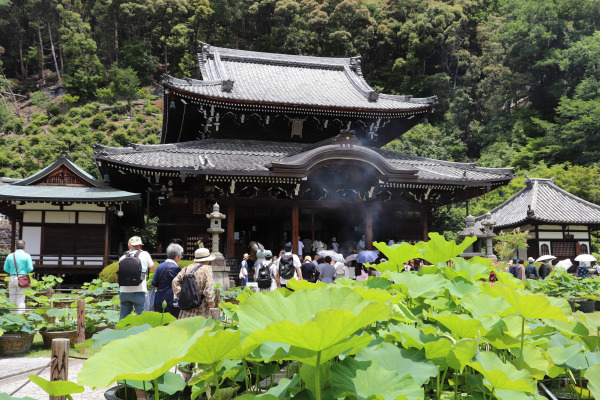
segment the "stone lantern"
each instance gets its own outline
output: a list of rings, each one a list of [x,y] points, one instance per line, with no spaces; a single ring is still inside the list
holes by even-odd
[[[486,239],[486,257],[490,259],[497,260],[497,257],[493,253],[492,238],[496,236],[493,230],[494,226],[496,225],[496,221],[495,221],[492,216],[489,212],[484,215],[484,219],[480,222],[483,227],[484,232],[484,236]]]
[[[464,239],[467,237],[477,237],[478,239],[482,237],[483,233],[480,229],[476,227],[476,219],[472,215],[468,215],[465,220],[466,227],[462,231],[457,234],[460,239]],[[480,248],[478,240],[467,248],[460,256],[465,258],[469,258],[477,256],[483,257],[484,255]]]
[[[210,225],[206,232],[212,235],[212,249],[211,254],[216,258],[211,264],[213,272],[213,278],[215,282],[219,282],[222,288],[226,290],[230,287],[229,272],[230,268],[226,266],[225,258],[222,253],[219,252],[219,235],[225,231],[221,225],[221,221],[227,217],[220,212],[220,207],[216,202],[213,206],[213,212],[205,215],[210,221]]]

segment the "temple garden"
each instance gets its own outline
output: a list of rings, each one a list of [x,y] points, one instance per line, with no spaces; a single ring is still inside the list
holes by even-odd
[[[383,274],[361,282],[343,278],[332,285],[290,280],[288,288],[264,294],[238,288],[222,294],[221,316],[216,320],[199,317],[176,320],[167,313],[147,312],[118,321],[116,285],[98,280],[75,292],[59,296],[70,299],[57,309],[55,301],[40,294],[29,296],[28,304],[33,309],[23,314],[10,314],[8,300],[0,299],[0,327],[5,335],[49,331],[53,327],[68,328],[77,299],[84,299],[92,336],[78,347],[88,358],[75,382],[49,382],[37,377],[31,379],[54,397],[83,392],[84,387],[110,388],[110,398],[199,399],[259,398],[330,399],[497,399],[508,400],[554,398],[583,399],[600,398],[599,312],[582,313],[584,300],[597,302],[599,279],[578,279],[556,271],[545,280],[521,282],[491,260],[477,257],[468,260],[458,257],[473,241],[469,238],[457,245],[432,232],[429,242],[388,246],[382,243],[374,244],[390,261],[373,266]],[[421,257],[429,264],[418,271],[401,272],[404,261]],[[492,270],[498,281],[489,281]],[[1,394],[0,399],[20,398]],[[234,296],[236,301],[224,301]]]

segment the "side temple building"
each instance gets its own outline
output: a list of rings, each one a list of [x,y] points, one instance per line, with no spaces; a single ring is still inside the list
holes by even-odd
[[[205,217],[217,201],[226,217],[221,252],[228,258],[241,257],[253,239],[278,252],[283,242],[292,241],[296,251],[298,236],[327,241],[334,235],[340,243],[356,241],[364,233],[368,242],[390,238],[401,240],[422,240],[428,236],[431,209],[447,204],[464,201],[506,184],[515,176],[512,169],[481,168],[473,164],[442,161],[408,155],[382,149],[385,145],[425,119],[435,109],[436,97],[417,98],[384,94],[372,89],[361,75],[361,57],[329,58],[264,53],[216,47],[201,42],[198,57],[198,77],[185,79],[164,77],[164,112],[161,145],[133,145],[123,148],[96,146],[94,156],[101,176],[113,187],[142,194],[146,215],[158,218],[158,233],[164,245],[173,238],[182,239],[186,252],[192,252],[200,238],[207,245],[209,220]]]

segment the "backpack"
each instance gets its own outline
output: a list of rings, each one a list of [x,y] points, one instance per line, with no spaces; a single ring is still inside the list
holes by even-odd
[[[135,252],[127,252],[122,260],[119,261],[117,274],[118,278],[118,284],[121,286],[137,286],[143,282],[144,278],[144,274],[142,271],[142,264],[139,256],[142,251],[138,250]]]
[[[203,295],[199,292],[194,273],[203,265],[198,265],[189,272],[186,270],[183,275],[182,280],[178,303],[180,309],[185,310],[191,309],[199,307],[203,299]]]
[[[293,278],[295,269],[293,263],[293,255],[286,255],[284,254],[280,259],[279,268],[280,276],[284,279],[288,280],[292,278]]]
[[[257,279],[256,279],[259,289],[267,289],[271,287],[272,282],[272,278],[270,268],[273,263],[271,262],[268,264],[261,263],[257,271]]]

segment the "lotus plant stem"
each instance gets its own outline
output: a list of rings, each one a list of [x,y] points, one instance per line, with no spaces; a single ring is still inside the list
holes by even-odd
[[[158,380],[156,377],[153,381],[154,385],[154,396],[155,400],[159,400],[159,396],[160,396],[158,388]]]
[[[128,400],[128,393],[126,380],[122,381],[124,382],[124,386],[125,400]]]
[[[522,321],[521,338],[520,355],[520,359],[522,363],[524,360],[524,356],[523,352],[524,346],[524,335],[525,319],[526,318],[522,317]]]
[[[320,375],[320,368],[321,352],[320,350],[317,354],[316,366],[315,377],[315,388],[316,400],[321,400],[321,396]]]
[[[454,383],[454,399],[457,400],[458,400],[458,371],[455,371],[454,378],[455,376]]]
[[[142,384],[144,392],[144,397],[145,399],[149,398],[147,396],[146,385],[146,381],[142,381]]]
[[[244,370],[244,377],[246,389],[246,392],[248,392],[250,384],[249,383],[248,371],[248,367],[245,359],[242,359],[243,366]]]
[[[219,378],[217,374],[217,368],[216,364],[214,365],[213,366],[213,372],[215,376],[215,383],[217,395],[217,399],[220,400],[221,400],[221,397],[219,385]]]
[[[256,364],[256,374],[257,374],[256,378],[256,382],[255,386],[256,390],[256,393],[258,393],[260,389],[260,373],[259,364]]]

